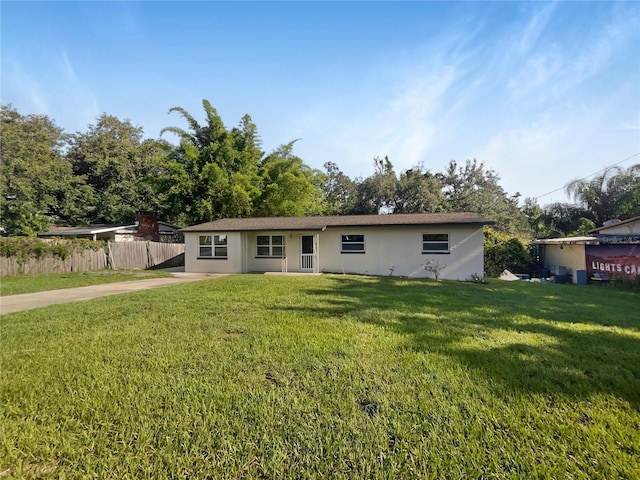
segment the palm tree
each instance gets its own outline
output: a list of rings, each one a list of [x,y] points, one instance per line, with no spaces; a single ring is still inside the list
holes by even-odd
[[[619,167],[610,167],[591,180],[580,179],[570,182],[566,187],[566,192],[582,207],[589,211],[596,225],[601,225],[604,221],[622,216],[629,217],[640,215],[640,164],[636,164],[625,170]]]

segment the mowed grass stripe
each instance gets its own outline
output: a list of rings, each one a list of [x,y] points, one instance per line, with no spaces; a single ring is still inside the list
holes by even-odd
[[[473,284],[349,276],[280,277],[247,275],[230,277],[2,316],[2,470],[16,477],[234,478],[632,478],[640,476],[640,296],[610,289],[520,282]]]
[[[127,281],[131,281],[172,276],[168,272],[160,270],[100,270],[96,271],[59,273],[42,275],[31,275],[5,276],[0,278],[0,296],[21,294],[80,287]]]

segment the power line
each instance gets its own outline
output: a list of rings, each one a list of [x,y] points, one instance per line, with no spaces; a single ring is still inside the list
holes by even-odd
[[[576,181],[579,182],[587,179],[593,176],[606,171],[611,168],[640,155],[640,152],[637,153],[626,158],[620,161],[606,167],[596,172],[579,179],[570,181],[566,183],[561,187],[553,190],[541,195],[534,197],[534,200],[538,200],[538,199],[559,191],[564,189],[571,183]]]

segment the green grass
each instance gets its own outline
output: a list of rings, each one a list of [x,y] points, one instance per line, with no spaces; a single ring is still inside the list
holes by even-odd
[[[97,271],[61,273],[57,274],[36,275],[5,276],[0,278],[0,296],[37,292],[51,290],[86,286],[109,283],[170,276],[170,273],[159,270],[101,270]]]
[[[347,276],[284,277],[244,275],[3,315],[0,384],[3,433],[0,448],[0,472],[20,478],[369,478],[550,478],[593,479],[640,478],[640,295],[606,288],[519,282],[478,284]]]

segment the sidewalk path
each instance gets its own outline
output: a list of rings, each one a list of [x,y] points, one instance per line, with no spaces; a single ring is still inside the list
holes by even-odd
[[[174,285],[223,276],[222,274],[180,273],[173,273],[171,277],[158,278],[142,280],[121,282],[97,285],[24,294],[5,296],[0,297],[0,314],[3,314],[26,310],[57,304],[88,300],[99,297],[119,294]]]

